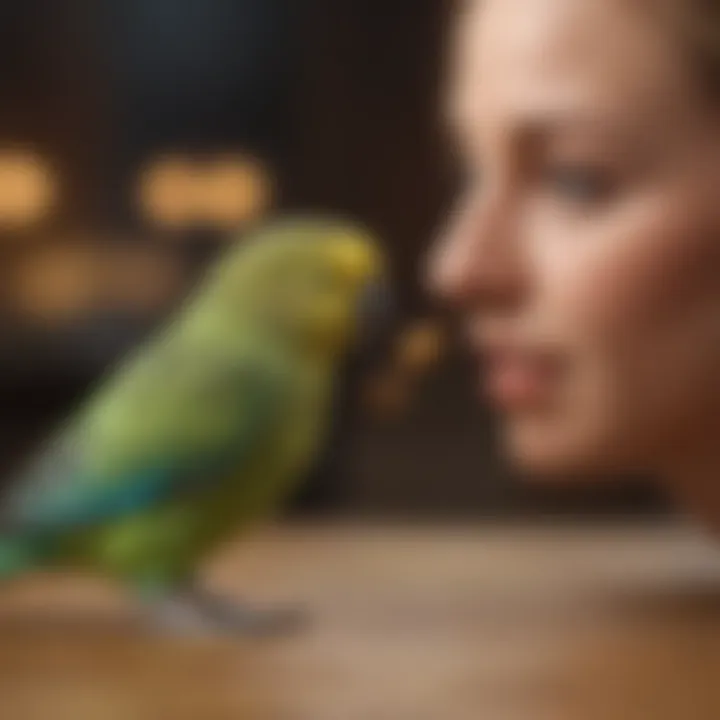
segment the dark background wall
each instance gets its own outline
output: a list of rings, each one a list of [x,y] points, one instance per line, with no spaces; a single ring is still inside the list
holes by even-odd
[[[133,204],[138,171],[148,159],[168,151],[206,157],[228,149],[252,153],[270,167],[277,183],[276,210],[306,208],[346,212],[363,220],[384,237],[392,259],[402,312],[400,324],[433,311],[417,279],[422,257],[453,187],[437,120],[440,63],[448,3],[428,0],[389,3],[372,0],[159,0],[18,0],[0,5],[0,147],[29,143],[57,167],[62,193],[57,212],[33,229],[0,230],[3,288],[0,353],[0,466],[10,469],[112,360],[150,331],[224,241],[224,233],[213,227],[189,227],[169,238],[145,221]],[[419,385],[412,405],[404,414],[383,420],[360,412],[357,401],[364,368],[348,368],[329,451],[296,503],[299,508],[379,512],[492,514],[560,510],[568,512],[647,512],[661,508],[659,500],[643,487],[543,490],[515,482],[494,453],[492,416],[469,396],[469,372],[463,352],[452,344],[443,360]],[[119,245],[138,253],[152,247],[162,261],[178,267],[183,280],[168,301],[140,311],[132,301],[135,290],[132,272],[127,279],[126,305],[91,302],[63,321],[43,322],[16,310],[12,295],[18,268],[52,245],[61,248],[78,234],[99,249]]]

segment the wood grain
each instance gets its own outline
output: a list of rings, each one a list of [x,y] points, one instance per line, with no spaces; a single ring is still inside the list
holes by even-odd
[[[373,527],[347,524],[272,528],[230,549],[208,570],[209,581],[225,592],[269,605],[300,602],[310,610],[313,621],[297,635],[272,639],[175,640],[143,636],[132,622],[132,607],[118,591],[93,579],[36,577],[5,589],[0,596],[0,719],[5,720],[312,720],[655,720],[718,720],[720,713],[720,553],[695,531],[679,526],[631,527]]]

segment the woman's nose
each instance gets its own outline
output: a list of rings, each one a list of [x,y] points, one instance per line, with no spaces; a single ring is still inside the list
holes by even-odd
[[[431,292],[444,301],[459,305],[483,303],[494,304],[506,304],[517,300],[524,288],[526,280],[519,239],[516,229],[516,215],[507,204],[498,201],[475,206],[467,206],[452,213],[445,228],[431,250],[428,266],[428,282]]]

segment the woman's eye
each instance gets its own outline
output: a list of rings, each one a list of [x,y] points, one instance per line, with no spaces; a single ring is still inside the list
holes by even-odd
[[[585,166],[558,165],[548,168],[545,174],[545,181],[554,193],[561,196],[565,199],[573,202],[586,204],[600,202],[608,198],[613,190],[613,183],[609,173],[601,169]]]

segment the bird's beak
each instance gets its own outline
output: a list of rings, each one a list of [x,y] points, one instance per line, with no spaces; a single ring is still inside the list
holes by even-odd
[[[388,280],[384,277],[380,278],[375,277],[364,285],[361,291],[358,309],[358,322],[359,326],[358,341],[361,350],[374,348],[383,341],[392,329],[396,316],[397,310],[393,291]]]

